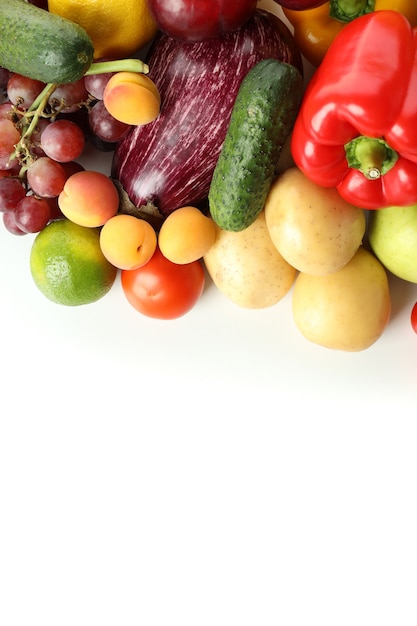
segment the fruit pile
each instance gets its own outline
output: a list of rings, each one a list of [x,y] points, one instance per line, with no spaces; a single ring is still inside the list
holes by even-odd
[[[0,88],[3,94],[3,101],[0,106],[0,209],[3,213],[4,226],[15,235],[39,232],[52,220],[66,213],[62,209],[67,193],[63,193],[62,202],[58,200],[68,179],[84,168],[76,161],[82,154],[87,140],[91,140],[98,148],[108,149],[123,137],[134,123],[147,123],[158,115],[160,103],[159,95],[153,82],[147,76],[130,72],[115,72],[89,73],[75,82],[65,84],[45,83],[2,68],[0,74]],[[104,176],[98,179],[91,173],[84,175],[85,187],[91,192],[96,186],[103,183]],[[115,66],[110,61],[91,66],[91,72]],[[118,197],[113,188],[113,202],[114,214],[118,208]],[[125,105],[119,111],[121,101]],[[120,88],[123,93],[123,101],[120,94]]]
[[[389,58],[400,58],[412,29],[411,18],[393,10],[353,15],[318,63],[309,91],[303,96],[301,52],[291,32],[281,20],[247,0],[238,7],[225,2],[220,16],[201,16],[201,9],[175,16],[167,0],[129,0],[125,16],[110,3],[103,3],[103,18],[113,34],[103,37],[93,7],[79,15],[73,0],[58,0],[41,7],[23,0],[6,0],[3,17],[25,19],[28,27],[59,18],[67,29],[59,69],[44,67],[39,60],[49,40],[31,43],[36,61],[22,71],[16,48],[0,47],[0,209],[6,229],[16,235],[34,234],[30,263],[33,279],[44,296],[61,305],[76,306],[93,302],[107,294],[119,274],[127,302],[146,316],[172,320],[187,313],[200,299],[207,275],[222,294],[238,306],[255,309],[276,305],[291,289],[294,323],[308,340],[331,349],[351,351],[365,350],[382,335],[390,320],[391,306],[388,272],[417,284],[417,267],[404,274],[404,264],[396,263],[395,241],[411,250],[417,239],[411,225],[417,202],[413,183],[414,163],[403,165],[413,151],[412,128],[409,143],[385,127],[366,91],[352,90],[349,80],[336,82],[334,68],[343,56],[352,76],[357,72],[351,43],[386,28],[386,73],[374,73],[404,97],[404,115],[400,96],[390,119],[394,128],[410,126],[407,85],[401,85]],[[86,170],[78,162],[88,141],[100,150],[115,150],[111,175]],[[323,10],[324,2],[286,3],[282,3],[284,13]],[[88,68],[81,68],[67,46],[72,35],[85,48]],[[386,192],[394,175],[412,181],[401,187],[401,196]],[[58,82],[54,71],[79,71],[78,79]],[[279,154],[287,143],[295,160],[282,167]],[[125,54],[136,55],[145,43],[150,46],[144,60],[123,58]],[[144,31],[132,29],[132,19],[140,11]],[[360,106],[369,108],[366,120],[354,118]],[[400,207],[389,206],[395,196],[405,200]],[[417,327],[417,307],[412,312],[412,326]],[[338,104],[328,108],[329,96]],[[128,36],[124,42],[122,20]]]

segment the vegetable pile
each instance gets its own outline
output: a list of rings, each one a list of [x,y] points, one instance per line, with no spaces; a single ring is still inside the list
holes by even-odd
[[[103,258],[118,271],[125,298],[141,315],[174,320],[197,306],[207,280],[237,307],[260,309],[275,305],[291,292],[294,324],[307,340],[332,350],[365,351],[383,335],[391,316],[390,275],[417,284],[417,3],[374,0],[275,0],[290,25],[269,11],[258,9],[255,1],[203,3],[192,0],[147,0],[158,30],[153,40],[132,59],[95,59],[90,35],[76,23],[57,16],[33,2],[6,0],[0,6],[0,89],[0,209],[5,227],[13,234],[38,236],[58,220],[68,220],[83,228],[97,230]],[[86,170],[78,162],[87,141],[99,150],[113,150],[110,175]],[[313,74],[304,91],[304,59],[312,65]],[[416,308],[412,309],[410,326],[416,331]]]

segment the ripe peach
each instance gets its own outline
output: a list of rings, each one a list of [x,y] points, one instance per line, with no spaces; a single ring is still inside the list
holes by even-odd
[[[163,223],[159,232],[158,245],[163,255],[171,261],[178,264],[186,264],[202,258],[206,253],[214,242],[216,236],[217,228],[215,222],[209,217],[203,214],[198,208],[191,206],[184,206],[170,213]]]
[[[104,255],[111,264],[120,269],[132,270],[143,266],[150,260],[157,246],[157,236],[153,227],[145,220],[131,215],[123,214],[117,214],[106,222],[102,228],[100,234],[100,243],[101,249]]]
[[[63,189],[58,198],[58,204],[61,211],[65,217],[77,224],[88,227],[97,227],[101,226],[117,213],[119,206],[119,195],[116,187],[112,181],[106,175],[96,171],[84,170],[71,175],[66,181]]]
[[[103,103],[108,112],[116,119],[124,123],[131,125],[143,125],[151,122],[159,116],[161,101],[160,94],[154,82],[148,77],[143,74],[131,72],[118,72],[111,77],[107,83],[103,93]]]

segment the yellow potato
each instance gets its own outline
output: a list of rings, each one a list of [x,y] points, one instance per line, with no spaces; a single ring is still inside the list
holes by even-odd
[[[296,270],[283,259],[271,241],[266,225],[264,211],[255,220],[248,228],[238,232],[226,231],[219,229],[214,243],[203,258],[207,270],[213,282],[220,291],[234,303],[244,308],[258,309],[271,306],[279,301],[290,289],[295,280]]]
[[[340,270],[324,276],[316,276],[300,273],[295,282],[292,297],[292,308],[295,324],[303,335],[312,342],[331,349],[347,351],[360,351],[368,348],[381,336],[389,321],[391,310],[391,301],[386,270],[376,257],[366,249],[361,246],[351,260]]]
[[[281,255],[293,266],[301,272],[317,275],[324,275],[341,269],[353,256],[361,244],[366,228],[365,211],[346,202],[335,189],[326,189],[309,180],[296,166],[287,169],[274,180],[266,200],[265,209],[266,222],[271,238]]]

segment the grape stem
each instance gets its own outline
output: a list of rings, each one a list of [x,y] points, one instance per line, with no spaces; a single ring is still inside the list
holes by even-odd
[[[57,89],[58,85],[57,83],[47,83],[41,92],[26,112],[27,117],[31,117],[32,118],[29,125],[26,128],[22,134],[22,139],[26,138],[31,136],[37,125],[40,116],[41,117],[51,95]]]
[[[30,149],[28,146],[28,141],[35,130],[37,126],[39,119],[43,114],[45,108],[51,95],[59,85],[56,83],[48,83],[26,111],[23,113],[22,118],[24,121],[22,128],[21,136],[19,142],[15,145],[15,149],[11,156],[11,159],[18,157],[20,162],[25,164],[20,168],[19,176],[22,177],[28,167],[27,162],[31,154]]]
[[[29,146],[29,141],[38,124],[39,118],[43,116],[49,99],[52,94],[58,87],[58,83],[47,83],[41,92],[26,111],[22,114],[22,129],[20,141],[15,145],[15,149],[10,158],[12,159],[17,157],[22,165],[20,171],[19,176],[23,176],[28,167],[31,156],[31,152]],[[148,74],[149,70],[149,66],[139,59],[119,59],[99,62],[93,62],[85,75],[91,75],[123,71]]]

